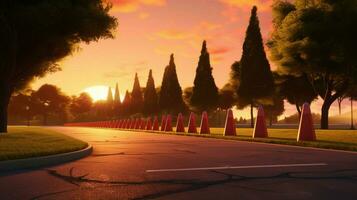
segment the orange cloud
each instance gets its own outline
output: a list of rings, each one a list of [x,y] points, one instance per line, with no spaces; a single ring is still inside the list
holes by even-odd
[[[166,4],[166,0],[109,0],[113,5],[113,11],[116,12],[128,13],[137,11],[141,6],[163,6]]]
[[[165,29],[167,30],[162,30],[156,33],[156,37],[157,36],[163,39],[172,40],[181,40],[189,38],[191,35],[190,33],[183,31],[175,29]]]
[[[215,55],[224,54],[231,50],[230,48],[226,47],[214,47],[210,49],[209,50],[210,54]]]

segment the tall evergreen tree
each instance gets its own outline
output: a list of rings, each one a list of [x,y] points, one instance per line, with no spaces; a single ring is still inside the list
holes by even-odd
[[[120,112],[124,115],[128,115],[132,114],[131,109],[131,98],[129,93],[127,89],[123,100],[123,101],[121,105],[122,111]]]
[[[210,64],[210,56],[207,50],[206,41],[203,41],[201,53],[196,71],[192,96],[190,102],[191,105],[199,111],[212,110],[217,107],[219,97],[218,93],[218,89],[215,83],[214,79],[212,75],[212,68]]]
[[[113,106],[115,114],[119,115],[120,113],[120,104],[121,106],[120,94],[118,86],[118,83],[116,83],[115,91],[114,95],[114,99]]]
[[[251,109],[251,126],[253,127],[254,123],[253,108],[264,101],[271,98],[271,96],[274,90],[274,85],[273,78],[269,63],[266,57],[266,53],[265,53],[257,15],[257,8],[255,5],[252,9],[251,14],[249,25],[247,29],[246,34],[245,40],[243,46],[243,51],[241,59],[239,63],[241,67],[237,68],[241,71],[235,74],[239,74],[239,86],[237,87],[238,105],[239,108],[243,108],[250,105]]]
[[[143,112],[146,114],[152,114],[157,112],[158,110],[158,97],[156,92],[154,80],[152,74],[152,70],[150,69],[145,91],[144,96],[144,101]]]
[[[179,112],[185,112],[186,110],[186,106],[183,100],[181,87],[178,81],[178,79],[176,71],[176,67],[174,61],[174,56],[175,55],[171,54],[169,64],[165,69],[163,78],[159,97],[159,106],[161,111],[169,113],[176,114]]]
[[[131,110],[133,113],[133,114],[142,112],[143,102],[143,97],[139,81],[137,73],[136,72],[135,76],[133,88],[131,94]]]
[[[113,102],[114,103],[112,91],[110,86],[108,89],[107,100],[107,107],[106,105],[107,109],[107,114],[110,118],[112,116],[113,112],[113,104],[114,106]]]

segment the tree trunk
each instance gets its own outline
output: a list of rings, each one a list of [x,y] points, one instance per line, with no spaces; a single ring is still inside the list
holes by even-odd
[[[325,99],[321,109],[321,125],[320,123],[321,129],[328,129],[329,127],[329,118],[328,120],[329,115],[329,111],[330,107],[333,102],[333,101],[328,100],[330,99]]]
[[[269,127],[272,127],[273,117],[272,110],[269,117]]]
[[[351,96],[350,100],[351,106],[351,125],[350,129],[353,130],[355,129],[354,125],[353,112],[353,99]]]
[[[251,128],[254,128],[254,120],[253,107],[253,103],[251,103],[251,108],[250,112],[251,116]]]
[[[6,86],[4,86],[1,82],[0,89],[0,135],[1,133],[5,133],[7,132],[7,128],[8,116],[7,117],[8,111],[8,105],[10,100],[11,94],[11,90]]]

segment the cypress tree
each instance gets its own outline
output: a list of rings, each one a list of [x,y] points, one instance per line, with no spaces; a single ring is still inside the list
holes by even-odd
[[[252,128],[254,124],[253,107],[262,102],[259,102],[270,98],[274,90],[274,85],[273,78],[269,63],[266,57],[266,53],[265,53],[257,15],[257,8],[255,5],[252,9],[248,28],[247,28],[245,40],[243,46],[243,51],[242,56],[240,62],[239,73],[233,73],[235,74],[239,74],[239,85],[237,89],[238,99],[238,107],[243,108],[250,105],[251,109],[251,124]]]
[[[144,103],[143,112],[146,114],[152,114],[157,112],[158,110],[158,97],[156,92],[154,80],[152,74],[152,70],[150,69],[148,78],[144,95]]]
[[[118,85],[118,83],[116,83],[115,91],[114,96],[114,103],[113,101],[114,112],[117,114],[119,114],[120,110],[119,111],[121,103],[119,90]]]
[[[159,97],[159,106],[161,111],[169,113],[176,114],[179,112],[184,112],[186,111],[186,107],[183,100],[182,95],[182,90],[177,78],[176,67],[174,61],[174,56],[175,55],[171,54],[169,64],[165,69],[163,78]]]
[[[111,117],[113,113],[113,96],[112,92],[111,87],[108,88],[107,101],[107,115]]]
[[[143,100],[142,92],[141,89],[137,73],[136,72],[135,76],[133,88],[131,94],[131,110],[133,113],[133,114],[142,112]]]
[[[210,56],[207,50],[206,41],[203,41],[201,53],[196,71],[192,96],[190,102],[193,107],[200,111],[211,110],[216,108],[218,103],[218,89],[215,83],[214,79],[212,75],[212,68],[210,64]]]
[[[127,89],[121,106],[122,108],[122,113],[125,115],[130,115],[131,113],[131,98],[129,93]]]

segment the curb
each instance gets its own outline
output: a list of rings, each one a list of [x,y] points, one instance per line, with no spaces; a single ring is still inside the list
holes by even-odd
[[[78,150],[76,151],[58,154],[53,155],[36,157],[30,158],[12,160],[4,161],[0,161],[0,172],[18,170],[37,168],[53,165],[61,164],[72,161],[80,159],[90,155],[93,150],[93,146],[89,145],[84,149]]]

